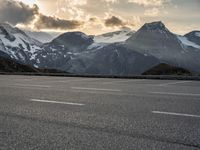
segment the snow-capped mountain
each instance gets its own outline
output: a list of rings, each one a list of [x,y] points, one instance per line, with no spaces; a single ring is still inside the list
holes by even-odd
[[[70,67],[71,60],[75,59],[78,55],[84,55],[84,52],[88,50],[88,48],[94,41],[93,42],[93,37],[87,35],[81,32],[67,32],[69,33],[65,33],[59,36],[50,42],[43,45],[43,51],[38,52],[37,57],[36,56],[37,63],[36,65],[43,68],[55,68],[61,70],[69,70],[69,65]],[[79,68],[81,70],[85,68]]]
[[[135,32],[128,28],[118,31],[104,34],[96,36],[94,38],[95,43],[111,43],[124,42],[134,34]]]
[[[196,45],[200,46],[200,31],[193,31],[185,35],[185,36],[188,40],[192,42]]]
[[[196,37],[196,39],[192,38],[191,39],[186,36],[183,36],[177,35],[177,37],[180,41],[182,46],[187,48],[190,47],[200,49],[200,44],[196,44],[198,43],[199,40],[197,40],[197,42],[192,42],[197,39]]]
[[[42,66],[44,67],[53,68],[57,68],[61,70],[67,70],[74,73],[79,74],[92,74],[113,75],[127,75],[140,74],[147,70],[148,69],[159,63],[159,60],[152,56],[147,56],[137,52],[124,47],[123,45],[115,43],[116,44],[111,44],[103,47],[97,50],[83,51],[85,52],[79,53],[72,53],[69,55],[65,55],[65,58],[61,55],[57,54],[58,57],[52,57],[49,59],[47,55],[46,59],[47,58],[45,61],[46,62],[49,61],[49,63],[47,66]],[[52,61],[48,60],[54,60]]]
[[[148,23],[141,27],[134,35],[129,38],[126,42],[127,47],[135,49],[139,52],[140,52],[153,55],[160,59],[167,59],[170,57],[175,57],[175,53],[176,51],[177,55],[181,54],[182,50],[182,48],[176,36],[168,30],[162,22],[155,22],[151,23]]]
[[[38,63],[37,62],[37,66],[44,68],[55,68],[61,70],[68,70],[68,72],[79,74],[97,74],[122,75],[141,74],[147,69],[159,63],[159,62],[155,57],[151,56],[147,56],[126,48],[124,47],[122,43],[109,44],[105,45],[103,44],[96,47],[93,45],[99,45],[93,41],[93,37],[85,35],[84,33],[78,32],[70,32],[61,35],[57,38],[51,42],[43,45],[44,50],[39,52],[36,58]]]
[[[19,62],[32,65],[41,68],[57,69],[77,74],[98,74],[121,75],[141,74],[152,67],[161,63],[165,63],[179,67],[181,67],[193,72],[200,72],[200,48],[199,33],[198,30],[182,36],[174,34],[168,30],[162,22],[154,22],[152,23],[148,23],[143,26],[135,33],[130,30],[125,30],[106,34],[94,37],[95,36],[89,36],[81,32],[68,32],[59,36],[48,43],[42,43],[29,36],[24,32],[17,28],[13,27],[8,24],[0,24],[0,56],[13,59]]]
[[[1,23],[0,26],[0,47],[1,55],[9,55],[10,58],[14,59],[27,64],[33,64],[35,61],[35,57],[37,54],[38,50],[41,50],[42,43],[28,36],[21,30],[10,25],[5,23]]]
[[[86,54],[86,60],[90,59],[88,60],[90,61],[84,61],[87,67],[86,69],[86,73],[91,74],[96,74],[117,75],[126,75],[141,74],[149,68],[158,64],[159,60],[156,58],[152,56],[147,56],[131,49],[126,48],[123,44],[119,43],[115,43],[103,47],[97,51],[93,51],[91,54]],[[91,55],[90,56],[89,58],[87,55]],[[87,63],[90,62],[89,64]]]
[[[152,23],[148,23],[146,24],[140,29],[131,37],[126,41],[126,46],[131,49],[134,49],[141,53],[154,56],[160,60],[162,62],[181,67],[188,69],[194,72],[200,72],[200,59],[199,61],[200,54],[200,46],[188,40],[187,37],[183,36],[178,36],[169,31],[162,22],[154,22]]]
[[[93,37],[89,36],[88,36],[85,34],[81,32],[67,32],[69,33],[65,33],[56,38],[49,43],[45,44],[45,46],[48,46],[50,48],[63,49],[67,50],[71,52],[77,53],[83,51],[85,51],[88,47],[90,45],[94,42],[93,39]]]

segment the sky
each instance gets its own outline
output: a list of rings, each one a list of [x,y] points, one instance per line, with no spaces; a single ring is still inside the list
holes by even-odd
[[[156,21],[162,21],[167,27],[171,31],[182,35],[194,30],[200,30],[200,0],[0,0],[0,22],[7,22],[11,24],[20,28],[38,31],[58,32],[79,31],[85,32],[87,34],[96,35],[108,32],[117,31],[117,30],[126,29],[138,30],[143,24]]]

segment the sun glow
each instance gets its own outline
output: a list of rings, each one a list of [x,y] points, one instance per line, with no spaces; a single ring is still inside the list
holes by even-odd
[[[29,5],[37,4],[36,3],[37,0],[19,0],[17,1],[21,1]]]

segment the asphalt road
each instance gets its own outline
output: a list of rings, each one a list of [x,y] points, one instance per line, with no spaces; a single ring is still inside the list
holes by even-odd
[[[60,77],[17,76],[6,76],[0,76],[0,150],[82,150],[160,150],[164,149],[169,150],[193,150],[200,149],[200,82],[196,81],[180,81],[158,80],[117,79],[107,79]]]

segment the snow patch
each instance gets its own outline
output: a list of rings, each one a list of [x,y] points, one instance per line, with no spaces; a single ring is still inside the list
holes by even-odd
[[[181,42],[184,46],[190,46],[195,48],[200,49],[200,45],[197,45],[197,44],[190,41],[185,37],[181,36],[177,36],[177,37]]]
[[[107,44],[99,43],[94,43],[89,46],[88,47],[89,50],[94,49],[99,49],[105,46]]]
[[[80,36],[84,39],[89,39],[89,37],[85,34],[81,32],[76,32],[75,34]]]
[[[117,49],[115,49],[115,51],[118,57],[120,56],[120,55]]]
[[[124,42],[129,38],[131,37],[131,32],[133,31],[122,31],[119,33],[113,33],[113,35],[107,36],[100,35],[95,37],[94,38],[95,43],[113,43],[120,42]]]
[[[15,59],[18,59],[25,60],[25,55],[24,57],[21,53],[17,53],[19,52],[9,48],[14,48],[19,49],[17,50],[23,49],[23,50],[26,54],[26,55],[30,57],[30,60],[34,60],[36,56],[36,52],[42,49],[38,46],[37,45],[38,43],[31,38],[27,36],[24,34],[19,33],[16,31],[17,32],[11,31],[13,32],[12,36],[16,38],[15,39],[14,41],[10,41],[9,38],[8,40],[4,34],[0,34],[0,38],[2,43],[0,44],[2,45],[6,48],[5,49],[4,51],[8,51]]]
[[[67,52],[67,54],[72,55],[74,53],[70,52]]]
[[[200,37],[200,32],[196,32],[195,35],[199,37]]]

